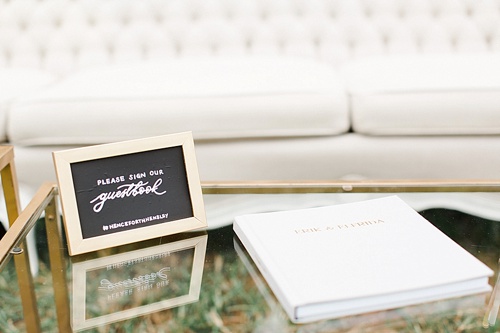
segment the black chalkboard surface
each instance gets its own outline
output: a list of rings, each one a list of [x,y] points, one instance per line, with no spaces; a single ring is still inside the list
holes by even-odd
[[[167,148],[80,162],[71,164],[74,185],[83,239],[88,238],[185,218],[192,217],[193,213],[184,162],[182,147],[178,146]]]
[[[57,173],[71,254],[86,252],[97,249],[160,236],[206,226],[200,184],[194,157],[194,146],[190,132],[172,135],[57,152],[53,153]]]

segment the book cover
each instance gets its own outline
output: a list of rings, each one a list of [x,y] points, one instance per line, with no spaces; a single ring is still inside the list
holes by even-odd
[[[270,213],[244,215],[235,218],[234,231],[252,258],[292,321],[299,323],[389,309],[447,298],[462,296],[489,291],[488,278],[494,272],[449,238],[396,196],[340,205]]]

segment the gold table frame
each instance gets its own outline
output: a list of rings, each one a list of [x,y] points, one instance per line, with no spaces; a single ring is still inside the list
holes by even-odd
[[[19,193],[13,161],[14,156],[12,147],[6,146],[0,146],[0,161],[2,184],[5,195],[10,227],[0,242],[0,272],[10,256],[14,256],[19,283],[27,332],[41,332],[41,328],[33,282],[29,264],[29,259],[24,246],[25,237],[44,213],[47,233],[50,265],[54,285],[60,285],[67,286],[62,241],[61,220],[58,207],[58,189],[56,183],[48,182],[43,184],[26,208],[20,213],[19,198]],[[265,181],[243,182],[202,182],[202,194],[260,194],[311,193],[391,193],[400,191],[413,192],[500,192],[500,180],[469,180],[465,181],[449,180],[383,180],[379,181]],[[67,288],[54,288],[54,293],[59,332],[71,331],[69,301],[69,294]],[[498,294],[495,290],[492,295]],[[21,251],[12,251],[17,249]]]
[[[5,202],[9,224],[9,228],[3,237],[0,242],[0,271],[10,255],[15,254],[14,259],[17,274],[26,326],[28,332],[41,332],[41,328],[39,315],[36,303],[36,299],[28,254],[26,250],[25,237],[34,225],[34,223],[22,223],[26,214],[20,214],[21,210],[19,195],[19,191],[14,162],[14,151],[12,146],[0,146],[0,163],[2,187],[4,194]]]

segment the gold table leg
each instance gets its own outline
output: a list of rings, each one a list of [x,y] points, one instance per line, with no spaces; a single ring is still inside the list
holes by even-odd
[[[22,251],[21,253],[14,255],[14,259],[18,281],[23,308],[24,318],[27,332],[41,332],[41,328],[40,319],[37,306],[33,280],[28,253],[24,241],[19,246]],[[18,217],[21,210],[19,203],[19,195],[18,186],[16,180],[15,169],[13,165],[13,160],[1,170],[2,185],[6,203],[9,225],[12,225]]]
[[[55,195],[45,210],[45,219],[47,234],[49,254],[53,281],[54,295],[58,322],[59,332],[71,332],[70,319],[69,295],[66,274],[66,263],[64,259],[61,234],[61,223],[57,207],[57,201]]]

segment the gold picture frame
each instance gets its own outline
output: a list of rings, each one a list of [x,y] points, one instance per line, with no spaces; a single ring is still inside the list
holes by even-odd
[[[201,228],[207,226],[201,187],[195,155],[194,144],[191,132],[186,132],[161,136],[52,152],[59,188],[70,256],[92,251]]]

